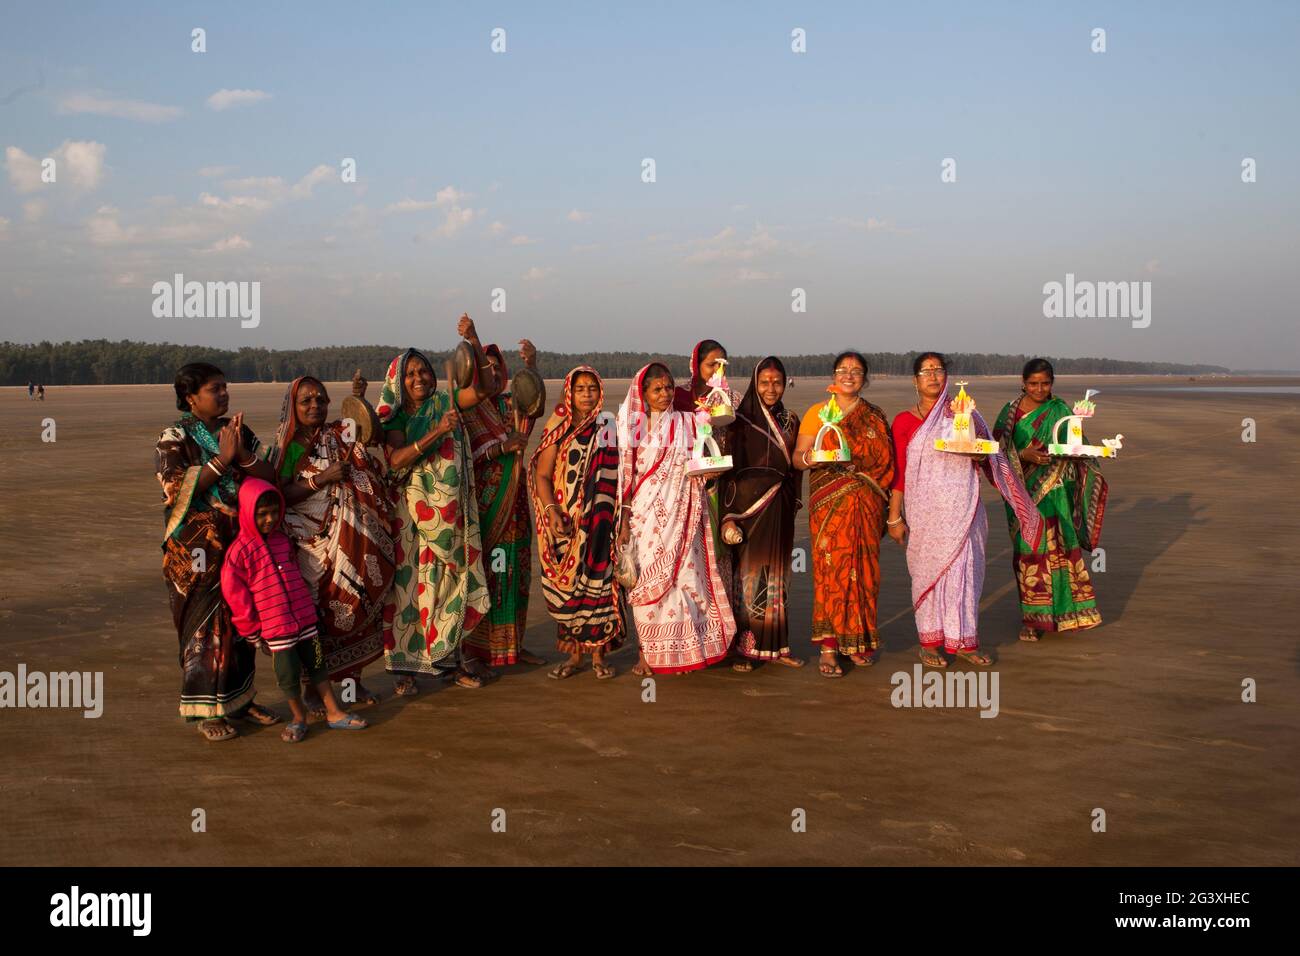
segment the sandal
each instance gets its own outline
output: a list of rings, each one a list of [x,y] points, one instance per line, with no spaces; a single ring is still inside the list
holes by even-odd
[[[956,654],[957,657],[967,662],[980,666],[988,666],[994,663],[994,658],[988,654],[977,650],[957,651]]]
[[[843,671],[838,661],[838,652],[834,650],[822,651],[819,663],[819,670],[822,676],[828,678],[839,678],[843,676]]]
[[[483,679],[473,674],[467,670],[461,669],[454,673],[454,681],[457,686],[469,689],[476,689],[481,688],[484,684]]]
[[[948,667],[948,661],[943,655],[926,647],[922,646],[919,655],[920,659],[925,666],[933,667],[942,669]]]
[[[547,673],[550,679],[563,680],[573,676],[581,670],[580,666],[566,660]],[[593,665],[593,667],[603,667],[606,665]],[[596,676],[600,677],[599,670]]]
[[[869,667],[875,664],[878,657],[878,652],[873,651],[868,654],[856,654],[850,655],[850,659],[856,666]]]
[[[1038,642],[1040,639],[1039,632],[1031,627],[1025,626],[1020,629],[1019,640],[1027,642]]]
[[[743,657],[739,657],[733,661],[731,667],[734,672],[743,673],[748,673],[753,671],[754,667],[753,662]]]
[[[803,668],[807,662],[802,658],[784,655],[773,659],[773,663],[792,668]]]
[[[593,670],[598,680],[610,679],[616,676],[616,671],[613,667],[602,662],[593,662]]]
[[[369,724],[364,719],[353,713],[347,713],[340,719],[333,721],[329,721],[328,725],[331,729],[340,730],[360,730],[368,728]]]
[[[286,725],[280,736],[282,741],[289,743],[298,743],[302,741],[308,732],[308,725],[304,722],[298,722],[294,721]]]
[[[418,695],[419,691],[415,678],[410,676],[399,676],[394,683],[394,695],[401,697],[413,697]]]
[[[283,718],[271,711],[255,703],[251,703],[239,714],[237,719],[246,720],[261,726],[270,726],[282,722]]]
[[[233,739],[239,735],[237,730],[233,727],[223,718],[204,720],[200,722],[199,731],[208,741],[219,742]]]

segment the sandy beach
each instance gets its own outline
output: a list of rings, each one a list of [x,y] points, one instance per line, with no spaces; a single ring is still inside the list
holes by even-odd
[[[0,710],[0,864],[727,864],[1295,865],[1300,862],[1300,666],[1295,558],[1300,427],[1296,394],[1227,391],[1271,380],[1059,377],[1055,391],[1069,402],[1100,387],[1093,434],[1125,436],[1121,458],[1104,466],[1111,490],[1103,538],[1106,571],[1094,575],[1104,627],[1031,645],[1017,641],[1018,612],[1003,505],[986,486],[990,531],[980,639],[999,656],[1000,714],[983,720],[975,709],[894,709],[890,676],[917,663],[903,550],[883,543],[880,615],[884,652],[877,665],[829,682],[812,667],[735,673],[727,667],[656,680],[654,703],[643,702],[632,643],[612,658],[620,676],[598,683],[590,671],[557,683],[540,667],[514,666],[479,691],[425,679],[418,699],[395,700],[381,662],[366,673],[384,702],[361,712],[374,724],[366,733],[334,733],[317,724],[302,746],[285,746],[274,729],[249,728],[232,744],[210,745],[177,716],[178,650],[160,571],[161,504],[151,456],[159,430],[177,417],[171,386],[50,387],[42,404],[15,387],[0,392],[0,670],[103,671],[104,715],[85,720],[79,710]],[[265,442],[272,438],[285,385],[232,384],[231,404]],[[968,388],[989,420],[1019,389],[1018,377],[973,378]],[[792,581],[792,648],[809,660],[810,576]],[[527,647],[559,660],[535,572]],[[912,400],[911,381],[878,379],[865,394],[891,417]],[[259,702],[288,713],[266,658],[258,657]],[[824,383],[801,377],[786,402],[800,412],[822,397]],[[607,382],[607,408],[622,400],[627,382]],[[1257,681],[1258,702],[1241,702],[1244,678]],[[1256,421],[1257,442],[1240,440],[1245,417]],[[800,514],[796,547],[808,548],[806,512]],[[1092,831],[1093,809],[1106,810],[1106,832]],[[56,442],[41,441],[44,418],[55,420]],[[206,833],[192,831],[194,809],[206,811]],[[806,811],[806,833],[791,830],[794,811]],[[495,810],[505,811],[505,833],[492,830]],[[346,385],[330,385],[334,415]]]

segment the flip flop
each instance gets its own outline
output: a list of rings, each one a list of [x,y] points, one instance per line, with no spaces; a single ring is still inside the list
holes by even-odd
[[[820,654],[819,667],[819,672],[824,678],[833,679],[843,677],[843,671],[838,661],[838,654],[828,655],[824,654]]]
[[[983,652],[976,650],[970,651],[959,651],[954,653],[957,657],[969,663],[979,666],[991,666],[996,661],[993,657]]]
[[[731,666],[734,672],[743,673],[748,673],[753,671],[754,667],[753,663],[747,659],[741,658],[734,660]]]
[[[331,729],[340,730],[360,730],[368,728],[369,724],[362,718],[352,713],[348,713],[342,718],[338,720],[329,722],[328,725]]]
[[[573,676],[580,672],[581,667],[567,661],[558,665],[547,674],[550,679],[563,680]]]
[[[254,703],[250,703],[236,719],[245,720],[260,726],[271,726],[282,722],[283,718],[273,712]]]
[[[211,742],[221,742],[234,739],[239,736],[239,732],[222,718],[200,721],[199,732],[207,740]],[[223,728],[225,732],[221,732]]]
[[[856,666],[869,667],[874,665],[878,658],[878,654],[873,651],[870,655],[864,654],[851,655],[850,658]]]
[[[920,659],[925,666],[933,667],[941,669],[948,667],[948,661],[942,654],[922,647],[919,654]]]
[[[613,667],[603,663],[593,663],[593,670],[598,680],[610,679],[616,676],[616,671]]]
[[[304,722],[298,722],[294,721],[286,725],[280,736],[282,740],[287,743],[297,743],[301,742],[308,732],[308,725]]]

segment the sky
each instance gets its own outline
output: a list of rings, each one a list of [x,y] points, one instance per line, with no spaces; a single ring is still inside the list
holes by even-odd
[[[684,352],[705,335],[741,354],[919,350],[1007,352],[1209,363],[1238,368],[1299,368],[1295,282],[1299,233],[1300,3],[805,3],[233,4],[49,2],[8,6],[0,40],[0,338],[20,342],[96,338],[287,348],[337,344],[452,344],[458,315],[468,310],[486,342],[531,338],[542,350]],[[257,327],[233,318],[156,316],[154,283],[185,281],[261,283]],[[1045,284],[1075,281],[1151,283],[1149,325],[1122,317],[1045,317]],[[42,182],[42,160],[54,159],[55,182]],[[204,29],[206,52],[193,52],[193,29]],[[1242,182],[1245,159],[1254,160],[1255,182]]]

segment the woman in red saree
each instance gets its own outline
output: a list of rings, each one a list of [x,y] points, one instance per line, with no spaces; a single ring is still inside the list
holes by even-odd
[[[483,370],[494,385],[494,395],[465,412],[462,416],[472,455],[484,556],[484,567],[491,596],[491,610],[464,640],[467,669],[481,678],[496,676],[490,668],[518,663],[541,664],[546,662],[522,647],[526,626],[532,563],[532,521],[529,509],[524,451],[535,419],[519,417],[510,392],[508,371],[500,348],[491,344],[482,350],[490,367]],[[534,367],[536,350],[528,340],[522,340],[520,355],[527,366]],[[477,348],[479,344],[472,320],[461,330],[464,337]]]
[[[889,426],[882,410],[859,395],[867,383],[867,361],[859,352],[846,351],[835,359],[830,400],[815,405],[804,415],[794,455],[795,468],[810,471],[809,513],[814,582],[812,640],[822,648],[819,670],[824,677],[835,678],[844,675],[837,655],[847,655],[858,666],[874,665],[878,651],[877,604],[879,589],[879,545],[884,533],[888,488],[894,477],[894,461]],[[847,463],[810,461],[810,452],[838,447],[834,434],[824,437],[822,449],[814,446],[823,423],[821,412],[833,400],[844,416],[838,422],[852,457]]]
[[[756,365],[749,388],[737,409],[737,420],[729,427],[733,469],[719,477],[723,540],[734,539],[733,610],[737,623],[736,653],[746,658],[799,667],[805,662],[789,652],[787,610],[788,581],[802,476],[792,463],[800,420],[782,404],[787,378],[783,363],[776,357],[767,357]]]
[[[570,655],[549,673],[553,679],[565,679],[580,671],[583,653],[591,654],[593,671],[598,679],[613,678],[615,671],[604,658],[621,645],[626,630],[613,557],[616,524],[619,459],[613,416],[602,410],[604,397],[602,380],[593,368],[579,365],[566,376],[562,401],[546,424],[539,446],[532,458],[529,473],[531,497],[536,514],[542,589],[549,611],[558,626],[557,647]]]
[[[639,371],[618,413],[618,442],[620,461],[618,496],[622,509],[619,548],[631,548],[638,573],[636,584],[628,592],[642,654],[634,674],[682,673],[706,667],[725,657],[735,631],[735,621],[726,597],[713,536],[709,527],[707,502],[703,479],[685,474],[696,435],[696,415],[672,408],[673,377],[665,366],[655,362]]]

